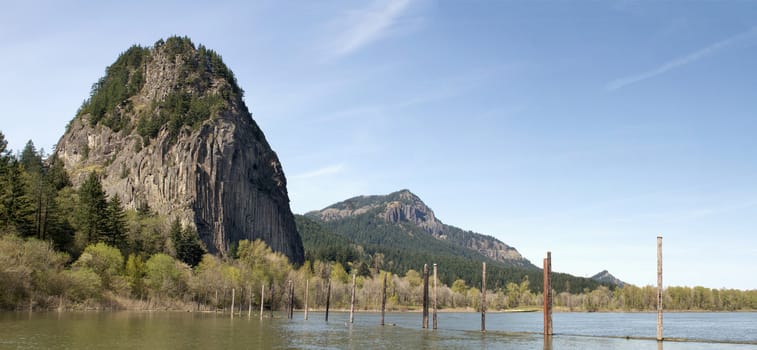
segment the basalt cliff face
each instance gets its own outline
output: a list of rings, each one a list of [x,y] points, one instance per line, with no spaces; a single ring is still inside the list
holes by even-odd
[[[201,46],[197,47],[188,39],[173,37],[147,48],[134,46],[120,56],[118,60],[106,70],[106,75],[93,86],[92,94],[72,121],[57,145],[56,151],[77,186],[92,171],[99,172],[104,189],[110,195],[118,195],[127,207],[134,208],[147,204],[154,211],[169,218],[178,218],[186,225],[194,226],[209,252],[224,255],[238,241],[244,239],[262,239],[275,251],[281,252],[297,263],[304,261],[303,247],[290,209],[285,177],[280,162],[248,110],[234,76],[216,53]]]

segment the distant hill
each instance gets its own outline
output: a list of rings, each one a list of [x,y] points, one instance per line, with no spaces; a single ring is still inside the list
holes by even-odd
[[[494,237],[464,230],[444,223],[436,217],[433,211],[417,196],[408,190],[402,190],[386,195],[359,196],[332,205],[320,210],[307,213],[304,217],[297,217],[298,231],[302,237],[306,256],[311,258],[326,254],[339,255],[355,254],[371,264],[395,273],[403,274],[410,269],[421,270],[424,263],[439,265],[440,279],[449,284],[460,277],[475,286],[481,283],[481,262],[488,262],[487,279],[492,288],[510,282],[519,283],[527,275],[533,290],[541,289],[542,282],[542,272],[515,249]],[[589,279],[562,274],[554,274],[553,283],[560,292],[562,287],[569,286],[572,291],[581,291],[584,287],[595,288],[599,283]],[[339,241],[332,236],[344,237],[348,241]],[[333,244],[324,244],[328,240]]]
[[[601,283],[606,284],[613,285],[619,287],[623,287],[628,284],[622,281],[611,274],[606,270],[604,270],[591,277],[591,279]]]

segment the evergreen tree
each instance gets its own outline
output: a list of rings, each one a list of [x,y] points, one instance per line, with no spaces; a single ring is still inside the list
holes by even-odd
[[[173,221],[169,234],[173,242],[176,258],[193,267],[200,263],[205,252],[195,230],[189,227],[185,228],[183,227],[178,218]]]
[[[119,248],[123,250],[126,248],[126,215],[121,201],[119,195],[114,195],[107,201],[106,222],[104,235],[101,237],[102,241],[111,246]]]
[[[38,153],[34,144],[31,140],[29,140],[21,153],[19,161],[24,170],[29,173],[41,173],[43,165],[42,156]]]
[[[68,187],[72,185],[68,174],[64,167],[63,162],[58,158],[55,153],[48,158],[49,168],[47,171],[48,182],[51,184],[55,191],[59,191],[66,187]]]
[[[42,236],[46,239],[51,240],[56,248],[60,250],[68,250],[73,240],[74,230],[69,222],[69,213],[64,211],[59,204],[63,197],[61,194],[63,190],[71,187],[71,183],[67,172],[63,166],[63,162],[54,154],[47,158],[46,162],[44,183],[45,187],[45,205],[44,210]]]
[[[23,179],[23,170],[15,158],[10,157],[8,163],[4,167],[4,175],[2,178],[2,185],[0,188],[0,223],[6,230],[14,230],[23,236],[29,236],[34,234],[33,223],[34,209],[25,187]]]
[[[26,145],[20,156],[19,163],[24,171],[23,175],[26,191],[30,198],[34,212],[32,230],[28,235],[33,235],[42,240],[46,240],[50,213],[50,203],[54,201],[55,195],[55,191],[49,183],[47,177],[47,168],[43,160],[44,154],[44,150],[37,151],[31,139]]]
[[[103,236],[107,221],[107,203],[105,193],[102,188],[100,180],[96,173],[92,172],[81,186],[78,191],[79,202],[77,208],[76,219],[78,231],[84,235],[84,240],[87,244],[96,242]]]

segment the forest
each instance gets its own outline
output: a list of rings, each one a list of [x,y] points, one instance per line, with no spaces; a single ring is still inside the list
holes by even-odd
[[[262,290],[266,310],[281,310],[285,305],[284,295],[289,281],[293,282],[296,308],[304,307],[307,286],[310,309],[324,309],[329,285],[331,306],[338,309],[348,308],[353,274],[356,281],[357,307],[362,310],[378,310],[383,280],[387,276],[387,309],[397,311],[418,310],[422,294],[422,262],[412,262],[401,272],[385,270],[380,254],[367,254],[363,247],[351,245],[339,236],[324,233],[318,238],[303,236],[307,260],[302,266],[292,266],[286,257],[272,250],[262,241],[241,241],[226,258],[207,254],[194,229],[154,213],[146,203],[134,209],[125,209],[119,198],[105,194],[96,172],[90,173],[79,188],[74,188],[59,159],[35,148],[31,140],[17,155],[8,150],[4,135],[0,132],[0,309],[12,310],[93,309],[204,310],[229,310],[233,298],[236,306],[260,307]],[[569,283],[554,282],[555,309],[567,311],[647,311],[656,308],[656,289],[650,286],[614,288],[599,286],[576,291]],[[757,291],[668,286],[664,293],[665,308],[669,310],[736,311],[757,309]],[[487,310],[534,310],[541,306],[542,297],[537,287],[539,271],[506,279],[491,274],[487,279]],[[440,309],[475,311],[481,307],[480,274],[471,279],[452,278],[456,267],[437,261],[430,255],[424,257],[427,264],[439,263],[440,280],[438,295]],[[304,231],[309,222],[299,219],[298,227]]]

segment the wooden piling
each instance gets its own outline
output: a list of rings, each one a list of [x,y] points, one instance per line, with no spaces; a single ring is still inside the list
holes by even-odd
[[[351,297],[351,301],[350,314],[349,321],[350,323],[354,323],[354,313],[355,305],[356,285],[356,274],[353,273],[352,286]]]
[[[232,288],[232,298],[230,311],[231,317],[232,318],[234,317],[235,309],[234,305],[235,303],[235,288]]]
[[[428,286],[429,272],[428,265],[424,263],[423,274],[423,306],[422,304],[423,312],[423,322],[422,326],[423,330],[428,328],[428,321],[429,315],[428,308],[429,304],[428,299]]]
[[[253,298],[252,289],[251,285],[248,285],[248,319],[251,319],[252,307],[252,302]]]
[[[543,302],[544,324],[544,336],[550,336],[553,334],[552,321],[552,307],[553,301],[551,283],[551,252],[547,252],[546,258],[543,261]]]
[[[662,262],[662,236],[658,236],[657,239],[657,340],[662,342],[663,338],[663,300],[662,296],[663,290],[662,273],[663,275]]]
[[[386,298],[387,276],[388,273],[385,272],[384,275],[382,291],[381,296],[381,317],[380,326],[384,326],[385,322],[385,318]]]
[[[305,303],[304,320],[308,320],[309,300],[309,279],[306,279],[305,299]]]
[[[438,295],[437,290],[437,265],[435,262],[433,265],[433,305],[432,322],[432,326],[435,331],[437,328],[437,299]]]
[[[331,282],[329,278],[328,282],[327,293],[326,305],[325,318],[325,322],[328,322],[329,312],[330,303],[331,287]]]
[[[482,295],[481,300],[481,332],[486,332],[485,320],[486,316],[486,264],[484,261],[482,264],[482,287],[481,291]]]
[[[289,281],[289,317],[290,321],[294,316],[294,281],[290,280]]]
[[[264,298],[265,294],[264,292],[265,288],[265,284],[263,283],[261,287],[261,293],[260,312],[260,319],[262,322],[264,310]]]

